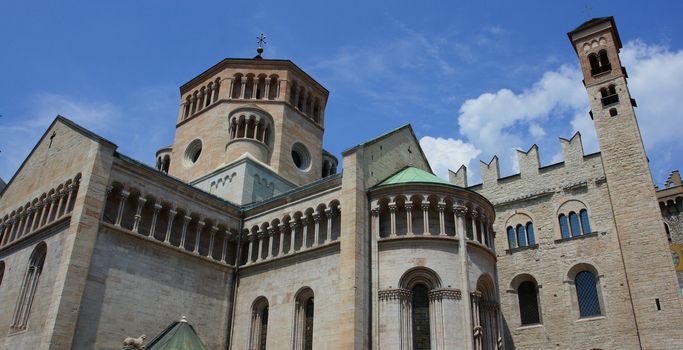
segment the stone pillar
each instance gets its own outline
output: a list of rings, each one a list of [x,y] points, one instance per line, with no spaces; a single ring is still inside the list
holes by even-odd
[[[407,236],[414,236],[414,233],[412,229],[412,205],[413,205],[412,201],[406,201],[404,205],[404,206],[406,210],[406,218],[407,230],[406,232]]]
[[[241,80],[241,94],[240,98],[243,99],[245,98],[245,93],[247,80],[246,76],[243,76]]]
[[[378,238],[376,239],[381,239],[380,226],[380,207],[378,206],[371,209],[372,223],[372,234],[373,234]]]
[[[181,240],[179,246],[180,248],[185,249],[185,245],[187,230],[187,228],[189,224],[192,219],[190,216],[185,215],[183,218],[183,223],[181,236]]]
[[[481,243],[487,246],[488,246],[488,240],[485,222],[486,224],[486,217],[483,211],[480,215],[480,221]]]
[[[396,220],[395,213],[397,208],[397,204],[393,201],[388,204],[388,206],[390,213],[390,238],[395,238],[396,236]]]
[[[40,203],[41,208],[42,208],[39,219],[36,225],[36,229],[44,224],[44,221],[48,211],[49,205],[48,199],[44,198]],[[113,219],[116,220],[116,219],[117,218]]]
[[[282,223],[281,222],[278,226],[279,236],[280,237],[279,242],[278,253],[278,257],[284,255],[284,241],[285,237],[286,225]]]
[[[221,254],[221,258],[220,260],[225,262],[228,263],[227,260],[227,249],[228,243],[232,238],[233,240],[232,234],[226,229],[223,241],[223,245]],[[236,260],[235,265],[239,264]]]
[[[62,216],[63,216],[70,212],[70,204],[74,195],[75,195],[78,187],[76,184],[73,183],[69,185],[68,190],[64,211],[63,210]]]
[[[264,99],[268,100],[269,98],[270,83],[270,79],[267,77],[266,76],[265,83],[265,87],[264,91],[262,95],[262,99]]]
[[[267,236],[268,240],[268,247],[266,251],[266,254],[265,259],[269,259],[271,256],[273,248],[274,237],[275,231],[276,230],[274,227],[270,227],[264,232]]]
[[[224,88],[219,90],[219,95],[218,99],[225,99],[232,98],[233,90],[233,78],[226,78],[221,80],[221,84]],[[226,87],[225,84],[229,84]]]
[[[439,216],[440,231],[439,234],[441,236],[446,236],[445,227],[445,222],[444,213],[446,204],[443,202],[439,202],[437,205]]]
[[[318,246],[319,237],[320,225],[320,214],[316,212],[316,213],[313,214],[314,228],[314,234],[313,243],[312,247],[314,248]]]
[[[423,224],[424,228],[423,235],[425,236],[430,235],[429,226],[429,212],[430,204],[426,200],[422,202],[421,207],[423,211]]]
[[[197,254],[199,253],[199,245],[201,237],[201,233],[205,224],[206,223],[200,220],[199,220],[197,224],[196,232],[195,236],[194,247],[193,252]]]
[[[164,243],[170,243],[170,237],[172,230],[174,218],[177,214],[177,211],[174,210],[169,208],[168,218],[168,222],[166,234],[164,239]]]
[[[154,202],[153,207],[153,215],[150,229],[149,233],[149,237],[154,238],[154,236],[156,229],[156,225],[158,217],[159,212],[162,207],[162,205]]]
[[[128,191],[122,190],[120,194],[120,198],[115,225],[116,226],[120,227],[122,218],[123,212],[125,208],[125,203],[127,199],[130,194]],[[53,207],[51,203],[49,214],[48,212],[48,221],[49,221],[52,213]]]
[[[474,207],[471,211],[471,222],[472,232],[472,236],[470,239],[474,240],[478,240],[477,237],[477,233],[478,229],[477,228],[476,219],[478,216],[478,210],[475,208]]]
[[[307,217],[303,216],[302,216],[300,220],[301,220],[302,230],[302,245],[301,250],[303,250],[307,248],[308,242],[308,225],[309,221]]]
[[[262,259],[263,248],[263,244],[265,233],[266,232],[261,231],[257,231],[257,237],[259,240],[258,246],[257,257],[256,262],[260,262]]]
[[[456,234],[459,240],[459,249],[458,254],[460,259],[461,269],[461,281],[463,293],[462,294],[463,300],[465,307],[463,308],[465,312],[464,323],[462,326],[462,332],[467,338],[465,344],[465,349],[470,350],[472,349],[472,343],[471,339],[472,331],[472,312],[469,306],[471,301],[470,300],[469,274],[467,250],[467,239],[465,219],[466,219],[467,207],[460,203],[453,206],[456,218]]]
[[[323,237],[322,244],[326,244],[329,236],[331,239],[332,225],[332,220],[334,213],[332,209],[328,208],[329,209],[325,209],[325,211],[327,227],[325,235]]]
[[[295,240],[297,223],[296,223],[295,219],[291,219],[289,222],[290,230],[290,247],[288,253],[288,254],[292,254],[294,253],[295,245]]]
[[[481,293],[477,291],[471,293],[471,303],[470,305],[472,317],[473,330],[471,334],[473,338],[474,346],[474,350],[482,350],[483,346],[482,338],[483,338],[484,331],[480,323],[479,307],[479,303],[481,298]]]
[[[138,232],[139,225],[141,218],[141,212],[147,200],[141,195],[138,198],[138,204],[136,209],[136,213],[134,218],[134,222],[133,226],[132,231],[136,233]]]
[[[248,233],[246,237],[248,241],[248,252],[247,259],[245,263],[245,264],[249,264],[252,263],[254,240],[256,238],[256,234],[254,233]]]
[[[215,240],[215,235],[219,228],[218,226],[213,225],[210,229],[210,238],[208,251],[206,256],[209,257],[213,259],[214,253],[213,255]]]

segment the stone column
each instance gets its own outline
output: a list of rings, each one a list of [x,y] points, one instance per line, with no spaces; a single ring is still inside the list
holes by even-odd
[[[407,233],[407,236],[414,236],[414,233],[412,229],[412,205],[413,205],[412,201],[406,201],[404,205],[406,212]]]
[[[325,211],[327,227],[325,235],[323,237],[322,244],[326,244],[329,236],[331,239],[332,225],[332,220],[334,213],[332,209],[328,208],[329,209],[325,209]]]
[[[263,248],[263,244],[266,233],[263,231],[257,231],[257,237],[259,240],[258,246],[257,257],[256,262],[259,262],[264,259],[262,259]]]
[[[453,206],[456,218],[456,234],[459,240],[459,247],[458,254],[460,259],[461,271],[462,296],[465,307],[463,308],[465,312],[465,321],[462,327],[462,332],[467,338],[465,344],[465,349],[472,350],[472,342],[470,337],[472,334],[472,326],[471,322],[472,318],[472,312],[470,306],[469,279],[467,249],[466,226],[465,222],[467,209],[461,202]]]
[[[150,229],[149,233],[149,237],[154,238],[154,236],[156,229],[156,225],[158,217],[158,214],[160,210],[163,206],[162,205],[158,203],[154,203],[153,206],[153,215]]]
[[[301,221],[302,229],[302,245],[301,250],[305,250],[307,248],[308,242],[308,225],[309,221],[307,217],[303,216],[302,216],[300,220]]]
[[[477,228],[476,219],[478,216],[478,212],[476,208],[473,208],[471,211],[471,221],[472,233],[472,237],[469,239],[476,240],[477,240]]]
[[[279,236],[280,237],[279,242],[278,253],[278,257],[284,255],[284,241],[285,237],[286,225],[282,223],[281,222],[278,226]]]
[[[481,243],[487,246],[488,246],[488,240],[487,233],[485,228],[486,218],[485,214],[482,212],[480,215],[480,225],[481,239]]]
[[[267,77],[266,76],[265,83],[265,89],[262,95],[262,99],[264,99],[268,100],[269,98],[270,83],[270,79]]]
[[[445,209],[446,204],[443,202],[439,202],[437,205],[439,216],[440,231],[439,235],[442,236],[446,236],[445,227],[444,211]]]
[[[72,199],[75,194],[77,187],[75,184],[70,184],[68,187],[68,191],[65,206],[61,216],[63,216],[70,212],[70,208],[69,207]]]
[[[233,78],[226,78],[221,80],[221,85],[226,86],[223,84],[229,84],[227,87],[219,90],[219,100],[221,99],[225,99],[232,98],[233,90]],[[227,96],[226,94],[227,91]]]
[[[379,208],[378,206],[371,209],[372,223],[372,234],[376,235],[377,239],[381,239],[380,226],[380,206]]]
[[[253,262],[252,260],[254,244],[255,244],[254,241],[256,237],[256,234],[252,232],[249,232],[246,237],[248,241],[248,252],[247,259],[245,263],[246,264],[250,264]]]
[[[428,201],[427,203],[425,198],[425,201],[422,202],[421,207],[423,211],[423,222],[424,230],[423,235],[425,236],[430,235],[429,226],[429,211],[430,205]]]
[[[314,234],[313,243],[312,247],[314,248],[318,246],[320,226],[320,214],[316,212],[316,213],[313,214],[314,228]]]
[[[228,263],[227,260],[227,249],[228,243],[233,237],[229,230],[227,229],[226,229],[224,237],[222,250],[221,254],[221,258],[220,260],[225,262]],[[236,260],[235,265],[239,264]]]
[[[212,260],[214,255],[213,255],[215,240],[215,235],[219,228],[218,226],[213,225],[210,229],[210,237],[209,248],[206,256],[212,258]]]
[[[187,228],[189,224],[192,219],[190,216],[185,215],[183,218],[184,219],[182,228],[181,239],[179,246],[180,248],[185,249],[185,245],[187,230]]]
[[[246,76],[243,76],[241,80],[241,94],[240,98],[243,99],[245,98],[245,93],[247,80]]]
[[[170,237],[172,230],[174,218],[176,216],[177,212],[174,210],[169,208],[168,221],[167,229],[166,234],[164,239],[164,243],[170,243]]]
[[[288,253],[288,254],[292,254],[294,253],[295,245],[295,240],[297,223],[296,223],[295,219],[291,219],[289,222],[290,230],[290,247]]]
[[[390,238],[395,238],[396,236],[396,220],[395,213],[397,208],[397,204],[393,201],[388,204],[388,206],[390,213]]]
[[[473,336],[474,344],[474,350],[482,350],[482,346],[483,328],[481,327],[479,315],[479,304],[481,297],[481,293],[477,291],[471,293],[471,307],[473,329],[472,333],[469,333]]]
[[[48,198],[44,198],[40,203],[41,208],[42,208],[39,219],[36,225],[36,228],[41,227],[44,223],[45,218],[47,214],[49,206]],[[116,220],[116,218],[113,219]]]
[[[273,227],[269,227],[264,233],[267,235],[268,241],[268,247],[266,251],[266,255],[265,258],[266,260],[270,258],[272,253],[273,247],[274,238],[275,230],[277,230]]]
[[[115,226],[116,226],[120,227],[122,218],[123,212],[125,208],[125,203],[127,199],[130,194],[128,191],[122,190],[120,194],[120,199],[119,204]],[[53,205],[50,206],[50,211],[48,214],[48,222],[50,218],[51,217]]]
[[[132,231],[136,233],[138,232],[139,225],[141,218],[141,212],[147,200],[141,195],[138,198],[138,204],[136,209],[136,213],[134,217],[134,222],[133,226]]]
[[[193,252],[197,254],[199,253],[199,245],[201,237],[201,233],[205,224],[206,223],[200,220],[199,220],[197,224],[196,232],[195,236],[194,247]]]

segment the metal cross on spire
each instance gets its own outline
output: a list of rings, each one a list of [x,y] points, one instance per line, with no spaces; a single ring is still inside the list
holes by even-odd
[[[256,37],[257,39],[258,48],[257,49],[257,54],[258,52],[257,58],[261,58],[261,55],[263,51],[263,44],[264,46],[267,42],[266,41],[266,37],[263,32],[262,34],[261,32],[260,36]]]

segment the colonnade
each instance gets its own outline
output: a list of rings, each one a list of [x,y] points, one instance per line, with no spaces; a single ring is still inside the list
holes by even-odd
[[[291,83],[290,90],[289,101],[291,105],[314,120],[317,123],[321,123],[321,99],[313,95],[312,91],[305,89],[303,85],[295,81]]]
[[[375,219],[375,231],[379,240],[412,237],[451,237],[466,238],[471,241],[475,241],[494,250],[492,227],[492,222],[483,211],[474,203],[432,194],[400,194],[402,195],[384,196],[373,200],[371,213]]]
[[[187,96],[185,101],[183,104],[184,111],[183,116],[183,120],[204,109],[218,100],[220,89],[220,78],[218,78],[214,81],[208,83],[208,84],[197,89],[191,94]]]
[[[146,196],[134,189],[124,189],[123,185],[116,183],[108,188],[107,199],[103,221],[123,229],[146,236],[169,245],[177,247],[193,254],[211,258],[231,265],[235,263],[237,230],[227,224],[220,224],[219,220],[205,217],[188,209],[176,207],[167,202],[156,199],[152,196]]]
[[[0,222],[0,249],[22,238],[32,234],[43,227],[68,215],[72,211],[82,175],[78,174],[73,178],[43,194],[39,197],[34,199],[30,202],[6,215]]]
[[[270,135],[272,127],[269,119],[256,115],[249,115],[239,114],[241,115],[234,116],[230,118],[230,139],[232,140],[242,138],[247,138],[256,140],[268,145],[270,139]]]
[[[316,248],[338,240],[341,228],[339,203],[334,201],[328,206],[322,204],[315,210],[309,208],[302,213],[298,212],[291,216],[287,216],[281,220],[276,219],[271,222],[252,226],[251,230],[245,230],[244,234],[247,242],[246,253],[243,263],[247,265],[260,262],[274,258],[297,253],[301,251]]]
[[[252,73],[243,74],[237,73],[232,79],[230,95],[233,99],[246,99],[277,100],[280,93],[280,81],[277,75],[266,76],[266,74],[260,74],[256,75]]]

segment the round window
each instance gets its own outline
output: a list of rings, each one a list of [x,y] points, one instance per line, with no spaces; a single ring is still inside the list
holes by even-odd
[[[298,169],[306,171],[310,168],[311,163],[311,159],[310,154],[305,146],[298,142],[293,145],[291,152],[292,160],[295,165]]]
[[[188,146],[185,152],[184,157],[184,162],[186,166],[191,166],[195,164],[199,158],[201,154],[202,150],[202,141],[199,139],[194,139]]]

